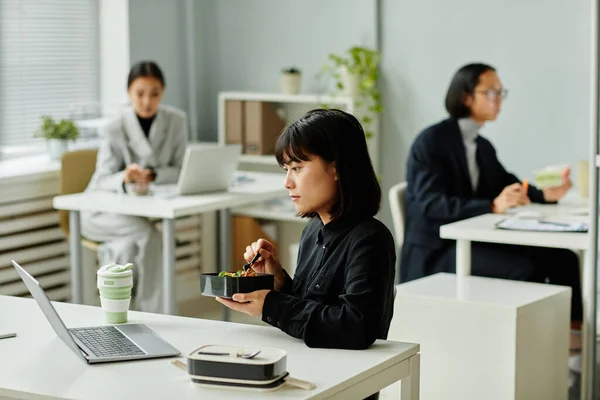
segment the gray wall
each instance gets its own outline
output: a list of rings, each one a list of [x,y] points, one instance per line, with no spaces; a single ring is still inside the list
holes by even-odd
[[[379,31],[382,54],[382,87],[385,112],[381,120],[380,159],[384,190],[383,221],[392,227],[386,192],[391,185],[404,179],[406,154],[416,134],[426,126],[446,117],[443,100],[451,76],[460,65],[472,61],[484,61],[497,67],[501,79],[510,92],[498,120],[485,126],[482,131],[496,146],[501,160],[507,168],[522,177],[531,177],[533,169],[549,164],[566,162],[574,166],[578,159],[586,158],[590,123],[591,29],[589,13],[591,1],[549,0],[541,6],[538,0],[503,1],[488,0],[330,0],[281,1],[277,0],[194,0],[196,71],[200,140],[217,140],[217,92],[226,90],[278,91],[279,71],[286,66],[299,66],[303,72],[303,92],[314,92],[322,89],[314,76],[325,62],[330,52],[340,52],[355,44],[374,46]],[[184,0],[130,0],[131,61],[153,58],[163,67],[168,80],[165,102],[188,111],[188,94]]]
[[[356,44],[373,46],[376,38],[376,25],[375,0],[312,0],[292,1],[270,0],[204,0],[199,4],[195,2],[197,21],[203,22],[197,33],[197,42],[200,49],[196,56],[201,64],[198,79],[203,82],[200,86],[204,88],[200,100],[201,140],[217,140],[217,95],[220,90],[279,92],[279,73],[283,67],[298,66],[303,72],[302,92],[314,93],[321,89],[315,75],[326,62],[330,52],[341,52]]]
[[[577,160],[587,158],[588,140],[590,126],[591,66],[591,1],[552,0],[541,3],[537,0],[502,1],[490,0],[381,0],[382,8],[383,98],[386,111],[382,119],[382,173],[385,189],[404,179],[406,153],[419,130],[447,116],[442,103],[452,74],[463,64],[472,61],[483,61],[495,66],[503,83],[510,91],[498,120],[485,126],[481,132],[494,143],[505,167],[521,177],[532,177],[532,171],[545,165],[565,162],[575,166]],[[383,215],[385,221],[392,221],[386,205]]]
[[[185,19],[185,9],[183,0],[129,0],[130,58],[132,64],[142,60],[155,60],[164,72],[166,83],[166,89],[163,102],[189,112],[188,95],[189,86],[187,82],[187,65]],[[124,90],[126,85],[126,76],[123,80]]]

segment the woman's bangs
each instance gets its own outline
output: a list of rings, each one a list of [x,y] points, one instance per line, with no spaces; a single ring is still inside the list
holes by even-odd
[[[278,140],[276,145],[275,154],[277,161],[280,166],[283,166],[292,162],[310,161],[310,154],[304,146],[300,143],[302,140],[302,134],[294,127],[290,125],[282,134]]]

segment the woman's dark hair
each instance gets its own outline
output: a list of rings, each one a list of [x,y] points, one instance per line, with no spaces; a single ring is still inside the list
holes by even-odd
[[[280,166],[292,162],[308,161],[316,156],[329,163],[333,162],[337,172],[337,200],[331,208],[330,213],[332,220],[348,215],[359,216],[374,216],[379,211],[381,199],[381,189],[370,158],[368,152],[364,131],[358,120],[350,114],[337,109],[317,109],[308,112],[301,118],[290,124],[283,132],[277,140],[275,155]],[[317,216],[316,211],[302,216],[307,217]]]
[[[163,74],[160,68],[155,62],[151,61],[141,61],[132,66],[129,73],[127,81],[127,88],[129,88],[135,79],[142,77],[155,77],[162,85],[164,89],[165,86],[165,82]]]
[[[492,66],[480,63],[473,63],[461,67],[455,74],[448,89],[445,101],[445,106],[450,115],[455,118],[465,118],[471,116],[471,110],[464,104],[465,96],[474,94],[474,89],[477,85],[482,74],[488,71],[496,71]]]

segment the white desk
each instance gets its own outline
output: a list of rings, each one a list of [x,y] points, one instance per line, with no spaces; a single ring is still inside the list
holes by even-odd
[[[88,192],[54,197],[53,207],[60,210],[68,210],[70,215],[70,248],[72,291],[72,302],[81,303],[83,298],[82,289],[82,269],[80,211],[96,211],[163,219],[163,313],[174,314],[176,309],[175,296],[175,232],[174,219],[183,216],[220,210],[220,233],[219,270],[230,267],[231,225],[230,208],[273,199],[287,195],[287,190],[283,187],[283,174],[269,173],[256,173],[245,172],[242,174],[255,180],[233,187],[227,192],[215,193],[191,196],[182,196],[168,199],[152,196],[141,196],[104,192]]]
[[[571,249],[579,252],[582,277],[582,294],[584,313],[584,319],[582,329],[583,342],[582,347],[583,362],[582,385],[582,399],[587,386],[586,379],[593,379],[593,374],[586,373],[594,356],[590,352],[594,347],[596,306],[595,302],[596,286],[594,269],[588,257],[588,250],[590,246],[590,239],[587,233],[550,232],[524,232],[496,229],[494,224],[508,215],[486,214],[457,222],[444,225],[440,228],[440,238],[456,240],[456,273],[459,278],[471,274],[471,241],[482,242]],[[566,204],[550,205],[535,205],[528,208],[543,212],[546,216],[559,218],[585,220],[588,216],[573,216],[571,212],[577,205],[570,202]],[[463,280],[457,279],[459,294]]]
[[[0,319],[3,332],[17,332],[17,338],[0,340],[0,398],[37,399],[190,399],[262,399],[266,398],[289,399],[361,399],[397,381],[402,380],[402,400],[415,400],[419,398],[419,345],[415,344],[378,340],[369,350],[357,351],[326,349],[310,349],[301,341],[290,337],[274,328],[136,312],[130,312],[130,323],[145,323],[185,355],[204,344],[217,344],[281,348],[288,352],[287,369],[291,376],[314,383],[317,387],[310,391],[285,386],[276,392],[266,393],[201,388],[192,384],[184,371],[169,364],[169,358],[128,362],[87,365],[67,348],[54,332],[33,300],[0,295]],[[53,303],[68,327],[94,326],[103,324],[101,308],[63,303]]]

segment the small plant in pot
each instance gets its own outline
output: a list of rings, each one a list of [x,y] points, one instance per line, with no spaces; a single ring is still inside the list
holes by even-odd
[[[280,81],[282,93],[287,94],[297,94],[300,92],[301,84],[301,72],[298,68],[294,67],[290,67],[283,70],[281,76],[281,81]]]
[[[75,141],[79,136],[79,130],[72,120],[61,120],[57,123],[51,116],[42,116],[42,124],[34,136],[39,137],[46,138],[48,150],[51,160],[60,160],[62,156],[68,149],[68,140]]]
[[[322,72],[334,80],[335,93],[353,97],[357,116],[364,127],[367,138],[372,137],[373,133],[372,125],[375,119],[383,110],[380,92],[377,86],[379,78],[379,67],[381,55],[377,50],[356,46],[348,49],[343,55],[329,54],[330,63],[324,66]]]

